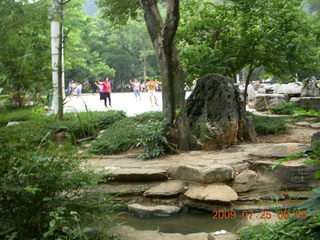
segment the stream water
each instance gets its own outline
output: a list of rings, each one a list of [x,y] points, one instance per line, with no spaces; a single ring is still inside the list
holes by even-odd
[[[119,221],[125,224],[133,227],[138,230],[154,230],[166,233],[177,233],[186,234],[200,232],[213,232],[217,231],[224,230],[235,233],[238,229],[245,225],[245,221],[241,219],[212,219],[213,214],[206,212],[192,211],[190,212],[182,212],[176,215],[169,217],[154,217],[142,218],[127,212],[120,213],[119,217]]]

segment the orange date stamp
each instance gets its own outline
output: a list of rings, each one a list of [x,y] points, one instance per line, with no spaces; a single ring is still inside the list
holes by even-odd
[[[255,212],[251,210],[236,211],[232,210],[227,210],[223,211],[219,210],[214,210],[213,212],[212,210],[213,216],[210,218],[215,219],[266,219],[270,219],[275,217],[279,219],[306,219],[307,217],[307,210],[296,210],[292,211],[286,210],[280,210],[275,212],[271,211],[263,210],[264,211]]]

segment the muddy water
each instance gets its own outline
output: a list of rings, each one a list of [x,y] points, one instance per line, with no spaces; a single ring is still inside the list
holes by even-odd
[[[171,217],[157,217],[143,218],[139,217],[127,212],[124,212],[119,215],[119,222],[123,222],[125,224],[133,227],[138,230],[154,230],[166,233],[178,233],[185,234],[201,232],[213,232],[217,231],[224,230],[235,233],[237,230],[245,225],[245,221],[242,219],[212,219],[213,214],[206,212],[202,212],[194,211],[192,212],[183,212]]]

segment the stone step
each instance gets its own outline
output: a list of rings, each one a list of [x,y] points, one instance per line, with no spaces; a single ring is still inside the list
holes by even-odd
[[[181,207],[176,206],[162,205],[149,204],[133,203],[135,204],[130,204],[127,206],[129,211],[132,212],[141,217],[151,217],[155,216],[160,217],[165,217],[170,216],[177,213],[181,210]]]
[[[153,181],[155,182],[132,182],[128,183],[118,182],[111,182],[104,184],[99,184],[95,186],[93,190],[95,191],[99,191],[118,196],[142,196],[145,191],[155,186],[156,185],[158,185],[162,182]]]
[[[171,180],[173,181],[168,181],[152,187],[146,191],[145,191],[143,195],[146,197],[170,197],[175,196],[181,193],[187,188],[186,183],[182,182],[184,181],[175,180]]]
[[[117,181],[128,181],[132,182],[143,181],[156,181],[167,180],[168,178],[167,174],[167,170],[162,169],[142,168],[120,168],[116,169],[111,169],[108,173],[112,175],[112,180]]]
[[[278,159],[287,157],[301,152],[305,152],[311,148],[307,145],[299,143],[279,143],[277,144],[268,144],[268,147],[264,144],[258,144],[254,145],[256,146],[255,150],[249,153],[248,156],[253,158],[254,160],[273,159]]]

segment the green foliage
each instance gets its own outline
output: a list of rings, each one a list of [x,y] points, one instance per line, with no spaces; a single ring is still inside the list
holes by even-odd
[[[298,116],[306,116],[319,117],[320,115],[320,110],[319,112],[314,110],[298,110],[293,112],[295,113],[293,114],[295,117]]]
[[[298,104],[294,102],[289,102],[291,103],[285,103],[278,106],[274,107],[270,109],[272,113],[279,114],[283,114],[290,115],[294,114],[295,111],[302,110],[302,109]]]
[[[206,123],[197,123],[197,125],[192,128],[192,134],[198,139],[202,142],[205,142],[212,139],[214,136],[215,135],[213,131],[208,127]]]
[[[145,150],[138,156],[142,158],[151,158],[163,155],[166,149],[170,148],[167,138],[170,134],[164,131],[164,124],[159,120],[162,120],[162,116],[161,112],[151,111],[153,112],[146,112],[133,117],[125,118],[115,123],[105,130],[103,134],[100,138],[93,142],[90,151],[96,154],[114,154],[123,152],[129,150],[134,147],[141,146]]]
[[[138,141],[142,136],[142,132],[138,127],[138,123],[132,118],[126,118],[117,122],[106,129],[101,137],[92,143],[91,149],[90,151],[97,154],[114,154],[123,152],[128,150],[137,145]]]
[[[126,118],[126,114],[124,111],[110,110],[105,114],[100,114],[97,116],[94,124],[100,129],[104,129],[118,121],[122,120],[122,119]]]
[[[47,9],[50,7],[50,1],[48,0],[29,2],[31,1],[24,1],[4,0],[0,2],[0,13],[1,17],[0,26],[1,31],[0,40],[0,84],[5,90],[12,91],[24,95],[26,90],[37,92],[43,92],[49,85],[49,81],[51,69],[50,58],[50,28]]]
[[[162,121],[163,118],[162,113],[163,112],[157,111],[148,111],[150,112],[145,112],[141,114],[139,114],[134,117],[135,121],[142,123],[149,122],[158,121]]]
[[[139,156],[141,158],[153,158],[158,157],[164,154],[165,152],[165,147],[166,147],[170,146],[164,133],[164,124],[161,122],[149,122],[149,123],[141,125],[139,125],[140,130],[142,133],[142,137],[140,138],[137,146],[141,146],[144,148],[144,152],[140,153]]]
[[[126,116],[122,111],[111,111],[109,112],[99,112],[72,114],[67,114],[68,120],[62,121],[57,121],[54,116],[45,116],[37,115],[18,125],[0,128],[0,223],[2,227],[0,233],[0,239],[89,239],[91,234],[96,235],[91,239],[111,239],[108,229],[113,222],[113,215],[114,205],[111,197],[107,194],[88,191],[95,184],[102,181],[103,175],[96,175],[93,171],[80,167],[81,162],[77,155],[77,149],[69,143],[75,138],[95,134],[99,128],[107,126]],[[59,145],[52,142],[53,135],[61,131],[66,132],[69,137],[64,144]],[[24,108],[18,111],[23,112]]]
[[[29,120],[35,117],[33,113],[33,109],[30,107],[26,108],[15,108],[7,110],[8,109],[0,109],[1,118],[0,119],[0,127],[7,126],[5,125],[9,122],[16,121],[21,122],[19,121],[24,121]]]
[[[75,230],[81,233],[81,229],[77,229],[77,224],[85,220],[93,219],[97,212],[93,212],[98,208],[106,214],[112,212],[112,201],[111,197],[106,198],[100,202],[95,202],[88,198],[83,190],[96,183],[101,180],[99,176],[88,170],[85,170],[79,167],[80,161],[74,158],[74,151],[68,147],[55,150],[51,148],[52,153],[42,152],[35,153],[23,152],[15,152],[11,159],[5,158],[1,158],[1,173],[0,177],[1,181],[0,196],[0,222],[4,230],[0,235],[5,236],[16,236],[11,239],[57,239],[64,236],[72,235]]]
[[[284,120],[285,119],[280,118],[268,117],[257,116],[253,116],[253,121],[257,134],[275,134],[277,135],[282,134],[286,132],[288,128]]]
[[[286,239],[298,240],[302,239],[307,240],[314,240],[319,239],[320,235],[319,227],[320,225],[320,215],[316,215],[306,220],[294,221],[289,220],[289,221],[282,223],[278,223],[274,225],[265,224],[261,224],[254,226],[250,227],[246,227],[242,229],[238,232],[240,239],[241,240],[288,240]]]
[[[308,17],[301,8],[301,1],[272,0],[266,1],[262,0],[242,1],[229,0],[221,1],[209,1],[186,0],[181,2],[181,18],[178,36],[182,62],[189,73],[188,77],[192,78],[214,72],[235,78],[240,71],[245,68],[253,70],[263,66],[268,74],[284,78],[292,77],[297,73],[301,76],[312,76],[316,70],[317,42],[311,28],[311,24]]]
[[[133,19],[137,18],[138,14],[138,11],[140,7],[139,0],[99,0],[98,2],[98,6],[100,7],[103,14],[103,17],[107,18],[108,20],[117,25],[124,25],[130,20],[128,19]]]

